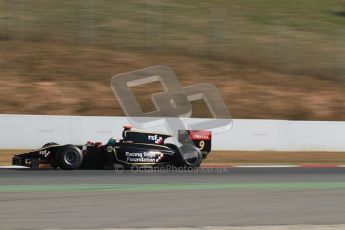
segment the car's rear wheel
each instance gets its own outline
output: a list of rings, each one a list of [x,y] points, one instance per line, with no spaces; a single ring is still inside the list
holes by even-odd
[[[78,147],[71,145],[65,145],[58,153],[58,160],[59,164],[58,165],[61,169],[70,170],[74,170],[80,168],[83,162],[83,157],[82,153]]]
[[[174,150],[175,152],[175,158],[173,162],[173,165],[179,168],[188,169],[194,169],[200,166],[200,162],[199,164],[190,164],[187,160],[183,158],[183,156],[176,145],[168,143],[167,142],[166,146]],[[192,161],[196,162],[196,159],[191,159]]]

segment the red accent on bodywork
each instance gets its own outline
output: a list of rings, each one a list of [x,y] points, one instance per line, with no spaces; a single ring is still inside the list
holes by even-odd
[[[192,140],[211,140],[211,133],[210,131],[200,130],[190,130],[189,133],[189,138]]]
[[[158,144],[163,144],[163,138],[162,137],[158,137],[160,138],[156,140],[155,143]]]
[[[95,145],[98,149],[99,148],[102,146],[102,142],[96,142]]]

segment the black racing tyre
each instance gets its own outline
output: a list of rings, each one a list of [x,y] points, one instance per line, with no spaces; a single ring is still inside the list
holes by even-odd
[[[61,169],[68,170],[74,170],[80,168],[83,162],[83,156],[81,150],[77,147],[73,145],[67,145],[63,147],[62,148],[57,154],[58,165]]]
[[[50,142],[45,144],[41,147],[44,148],[45,148],[56,145],[60,145],[59,144],[54,142]]]
[[[196,166],[190,165],[183,159],[182,155],[179,150],[177,146],[173,144],[169,143],[168,143],[164,145],[174,150],[175,152],[175,158],[173,164],[175,167],[185,169],[194,169],[200,166],[200,164],[199,164]]]

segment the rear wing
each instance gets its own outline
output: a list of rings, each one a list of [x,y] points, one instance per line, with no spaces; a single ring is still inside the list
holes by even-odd
[[[202,130],[179,130],[179,140],[183,139],[185,132],[187,131],[188,135],[188,138],[193,141],[194,145],[198,148],[204,157],[211,151],[211,145],[212,135],[211,131]]]

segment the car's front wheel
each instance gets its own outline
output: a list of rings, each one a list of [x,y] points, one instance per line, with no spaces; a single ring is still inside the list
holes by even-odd
[[[74,170],[80,168],[83,162],[83,156],[81,150],[75,146],[71,145],[66,145],[59,151],[57,156],[58,158],[58,165],[61,169],[70,170]]]

